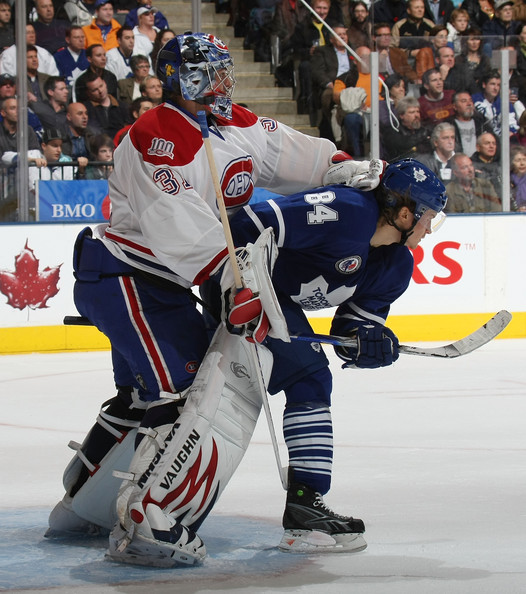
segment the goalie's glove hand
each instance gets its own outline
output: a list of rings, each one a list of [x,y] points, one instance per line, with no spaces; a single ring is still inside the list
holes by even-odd
[[[225,315],[228,330],[233,333],[238,334],[247,334],[247,339],[261,343],[266,337],[270,328],[269,320],[262,308],[262,305],[258,295],[254,295],[251,289],[244,288],[237,292],[236,289],[228,289],[224,295]]]
[[[372,322],[362,322],[359,326],[351,331],[351,337],[357,340],[357,347],[347,347],[339,346],[335,347],[335,352],[345,363],[341,368],[376,368],[390,365],[399,358],[399,342],[395,334],[388,328],[380,324],[376,324]]]
[[[374,159],[370,161],[353,161],[350,156],[345,153],[339,151],[333,154],[330,160],[331,164],[323,178],[323,185],[342,184],[367,191],[375,189],[380,183],[387,164],[384,160]]]

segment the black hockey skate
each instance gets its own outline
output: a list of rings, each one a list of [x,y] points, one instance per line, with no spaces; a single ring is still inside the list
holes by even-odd
[[[362,520],[344,516],[334,513],[324,502],[322,496],[308,486],[292,483],[288,489],[286,505],[283,520],[283,525],[285,532],[278,548],[283,551],[296,553],[315,552],[357,552],[365,549],[367,545],[363,537],[365,527]]]

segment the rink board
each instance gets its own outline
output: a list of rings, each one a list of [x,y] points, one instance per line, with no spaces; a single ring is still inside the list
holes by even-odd
[[[472,332],[499,310],[506,309],[515,314],[512,323],[501,336],[511,338],[526,338],[526,213],[505,213],[488,215],[450,215],[438,234],[426,237],[414,254],[415,266],[410,286],[406,292],[392,307],[389,324],[403,342],[454,340]],[[107,340],[93,328],[62,326],[64,315],[77,315],[73,302],[72,247],[78,233],[85,224],[56,224],[2,225],[0,257],[0,353],[12,353],[107,349]],[[315,332],[328,333],[334,310],[323,310],[309,314]]]

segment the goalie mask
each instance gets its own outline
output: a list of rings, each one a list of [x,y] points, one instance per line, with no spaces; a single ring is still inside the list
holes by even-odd
[[[232,96],[235,84],[233,61],[225,44],[215,36],[203,33],[184,33],[168,41],[159,52],[156,67],[156,73],[163,84],[163,88],[171,92],[176,91],[185,99],[195,101],[201,104],[210,106],[212,113],[230,119],[232,115]]]

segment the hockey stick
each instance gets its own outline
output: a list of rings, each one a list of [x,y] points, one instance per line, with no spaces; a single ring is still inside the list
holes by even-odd
[[[512,314],[505,310],[501,310],[480,328],[469,335],[455,342],[442,346],[427,348],[408,345],[400,345],[399,350],[400,354],[445,358],[454,358],[468,354],[491,341],[507,327],[512,318]],[[335,346],[344,346],[357,347],[356,339],[347,337],[312,333],[304,333],[290,335],[291,340],[323,343]],[[78,316],[65,316],[64,325],[92,325],[88,319]]]
[[[205,111],[199,111],[197,115],[209,166],[213,182],[222,225],[224,232],[230,261],[234,275],[235,286],[237,290],[241,290],[243,286],[241,275],[237,260],[229,222],[223,195],[221,189],[219,177],[216,166],[212,148],[209,136],[209,130]],[[252,341],[250,350],[259,373],[257,373],[257,382],[261,393],[262,403],[266,418],[280,478],[283,487],[286,491],[288,487],[288,481],[287,470],[282,464],[273,420],[267,395],[267,390],[265,385],[263,373],[256,343]]]
[[[446,345],[435,347],[427,348],[405,345],[400,345],[399,352],[403,354],[432,357],[449,358],[455,358],[470,353],[491,341],[503,331],[508,325],[512,318],[511,313],[505,310],[501,310],[480,328],[462,339]],[[333,335],[313,334],[302,333],[302,334],[291,335],[291,339],[310,342],[318,342],[341,346],[357,347],[357,339]]]

